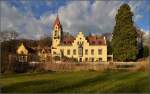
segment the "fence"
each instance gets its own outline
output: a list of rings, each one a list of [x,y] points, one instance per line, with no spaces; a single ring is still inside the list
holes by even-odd
[[[88,70],[95,71],[93,70],[98,71],[102,71],[106,70],[110,68],[113,68],[115,66],[111,65],[111,66],[107,64],[98,64],[84,63],[45,63],[44,69],[46,70],[57,71],[82,71],[86,70],[84,71]]]

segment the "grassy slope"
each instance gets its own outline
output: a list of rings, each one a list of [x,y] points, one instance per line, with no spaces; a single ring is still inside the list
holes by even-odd
[[[41,73],[27,74],[7,75],[3,75],[0,81],[2,85],[2,92],[148,92],[148,73],[144,72],[103,72],[103,73],[91,71],[84,71],[80,72],[67,72],[47,73]]]

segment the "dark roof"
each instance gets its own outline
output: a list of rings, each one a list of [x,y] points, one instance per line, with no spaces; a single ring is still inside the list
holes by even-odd
[[[86,39],[89,43],[91,45],[106,45],[105,42],[104,37],[99,37],[91,35],[90,35],[86,37]],[[74,43],[75,38],[72,36],[64,36],[62,41],[61,44],[62,45],[72,45],[73,41]]]
[[[66,36],[63,38],[62,45],[70,45],[74,42],[75,38],[72,36]]]
[[[26,49],[27,49],[29,53],[36,53],[36,50],[35,50],[30,47],[26,45],[24,45]]]
[[[90,36],[92,35],[88,36],[87,35],[86,39],[89,43],[91,45],[106,45],[105,42],[104,37]]]
[[[42,51],[43,48],[46,52],[51,52],[51,51],[50,47],[31,47],[26,44],[24,44],[25,48],[27,49],[29,53],[37,53],[38,51]]]

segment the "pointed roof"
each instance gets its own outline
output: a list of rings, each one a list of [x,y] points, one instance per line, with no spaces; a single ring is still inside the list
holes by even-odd
[[[17,50],[17,54],[22,54],[27,55],[28,53],[28,51],[22,42],[21,44],[18,48]]]
[[[57,16],[54,22],[53,27],[53,29],[56,24],[59,26],[57,27],[61,27],[60,21],[58,15]]]

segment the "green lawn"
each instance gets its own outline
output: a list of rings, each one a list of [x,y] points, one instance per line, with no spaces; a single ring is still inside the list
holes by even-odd
[[[46,92],[59,93],[63,92],[72,93],[72,92],[76,93],[80,92],[87,93],[95,93],[99,92],[101,93],[110,92],[108,93],[117,92],[134,92],[147,93],[148,91],[148,73],[146,72],[127,72],[123,71],[119,72],[105,72],[87,71],[83,71],[81,72],[59,72],[39,73],[24,74],[6,75],[2,75],[0,82],[2,85],[2,92]]]

